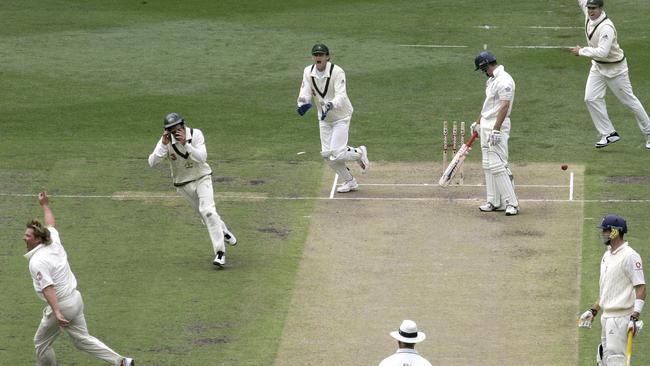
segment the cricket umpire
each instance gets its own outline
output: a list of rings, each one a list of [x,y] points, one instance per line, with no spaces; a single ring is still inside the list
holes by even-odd
[[[515,95],[515,83],[512,77],[505,70],[504,65],[499,65],[495,56],[487,51],[482,51],[475,59],[476,70],[481,70],[488,76],[485,93],[486,97],[478,121],[471,125],[471,132],[478,132],[481,140],[482,162],[486,182],[487,202],[479,207],[480,211],[487,212],[505,210],[505,215],[510,216],[519,214],[519,204],[514,189],[512,174],[508,166],[509,153],[508,148],[509,135],[511,126],[510,115]]]
[[[201,130],[186,126],[185,121],[178,113],[169,113],[163,120],[164,131],[155,148],[148,158],[148,163],[152,168],[165,159],[169,160],[172,174],[173,184],[180,195],[185,198],[198,213],[206,226],[212,243],[214,254],[213,264],[221,268],[226,264],[224,238],[231,245],[236,245],[236,238],[228,229],[217,212],[214,200],[214,194],[212,182],[212,171],[207,162],[207,153],[204,136]]]
[[[586,17],[585,30],[588,47],[577,46],[569,49],[576,56],[582,56],[592,58],[592,63],[585,89],[585,101],[593,122],[601,137],[595,145],[596,148],[602,148],[621,139],[608,115],[605,99],[607,86],[614,93],[621,103],[633,112],[639,127],[646,138],[645,148],[650,150],[650,119],[643,106],[634,94],[629,77],[628,67],[625,53],[618,44],[617,31],[612,21],[603,10],[604,0],[578,0],[579,5]]]
[[[602,366],[623,366],[625,362],[625,356],[628,330],[632,330],[636,338],[644,323],[638,319],[644,307],[646,292],[642,261],[638,253],[630,247],[624,236],[628,230],[626,221],[620,215],[606,215],[598,227],[601,231],[602,241],[608,247],[602,258],[600,268],[600,290],[599,297],[592,307],[581,315],[578,322],[579,327],[590,328],[594,319],[598,312],[602,312],[601,319],[602,330],[601,341],[597,351],[597,365]]]
[[[353,108],[346,91],[346,76],[344,71],[341,67],[330,62],[330,49],[324,44],[318,43],[313,46],[311,51],[313,63],[305,68],[303,72],[302,82],[297,101],[297,113],[302,117],[311,107],[313,101],[317,105],[321,146],[321,155],[326,163],[336,172],[344,183],[336,189],[340,193],[350,192],[358,189],[358,184],[346,165],[347,161],[356,161],[364,173],[369,169],[369,162],[366,147],[362,145],[356,148],[348,145],[348,135]]]
[[[418,330],[416,323],[411,320],[404,320],[397,331],[389,332],[390,336],[397,340],[398,350],[392,355],[386,358],[379,363],[379,366],[402,366],[406,365],[413,366],[432,366],[430,362],[420,355],[415,349],[415,345],[425,340],[426,338],[426,334]]]
[[[34,339],[37,362],[38,366],[54,366],[58,365],[52,345],[63,329],[74,342],[75,347],[109,363],[113,365],[126,366],[131,366],[135,364],[133,359],[121,356],[96,338],[89,334],[84,314],[84,303],[81,295],[77,288],[77,280],[69,265],[66,253],[55,225],[55,219],[49,204],[49,198],[46,192],[41,192],[38,196],[39,203],[44,213],[44,225],[38,220],[34,219],[27,223],[23,238],[26,244],[27,253],[23,256],[29,260],[29,268],[33,281],[33,286],[39,298],[45,301],[49,305],[43,310],[43,315]]]

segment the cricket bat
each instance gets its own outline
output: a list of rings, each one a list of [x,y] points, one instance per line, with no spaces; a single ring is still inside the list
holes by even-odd
[[[631,366],[632,349],[633,345],[633,341],[634,331],[631,329],[629,329],[627,335],[627,345],[625,355],[625,366]]]
[[[470,150],[471,146],[475,140],[478,136],[478,132],[474,132],[471,137],[458,151],[453,158],[449,165],[446,169],[438,182],[440,186],[445,187],[449,186],[452,180],[452,179],[459,170],[463,163]]]

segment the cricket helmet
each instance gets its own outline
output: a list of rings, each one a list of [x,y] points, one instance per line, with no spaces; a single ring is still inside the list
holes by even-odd
[[[475,59],[475,67],[476,65],[475,71],[481,69],[481,70],[485,70],[486,69],[488,64],[492,62],[496,62],[497,60],[495,56],[491,53],[488,51],[483,51],[479,53],[479,54]]]
[[[312,47],[311,54],[313,55],[318,54],[322,54],[329,55],[329,50],[327,46],[325,44],[321,43],[317,43]]]
[[[615,229],[619,231],[619,232],[623,234],[627,233],[627,225],[625,219],[618,215],[611,214],[604,217],[600,225],[597,227],[603,230],[609,229],[613,231]]]
[[[165,116],[164,121],[164,129],[168,129],[178,124],[185,123],[185,120],[177,113],[170,113]]]
[[[587,7],[603,7],[604,5],[604,0],[588,0],[586,4]]]

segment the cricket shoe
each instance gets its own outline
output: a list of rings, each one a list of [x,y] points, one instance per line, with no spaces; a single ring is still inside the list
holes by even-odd
[[[361,154],[360,158],[358,162],[362,170],[362,174],[364,174],[369,170],[370,164],[367,153],[367,147],[362,145],[358,148],[361,152]]]
[[[125,358],[121,361],[120,366],[135,366],[135,361],[131,358]]]
[[[237,244],[237,240],[235,236],[230,231],[226,230],[223,231],[224,238],[229,245],[234,246]]]
[[[213,261],[213,264],[221,268],[225,265],[225,253],[222,251],[218,251]]]
[[[337,192],[342,193],[346,193],[352,191],[354,191],[358,189],[358,184],[355,178],[352,179],[344,183],[340,186],[337,188]]]
[[[595,145],[596,148],[603,148],[619,140],[620,140],[620,138],[619,134],[615,131],[607,135],[603,135],[601,138]]]
[[[518,214],[519,212],[519,211],[518,207],[510,205],[509,204],[506,208],[505,213],[506,216],[513,216]]]
[[[646,141],[645,145],[645,149],[650,150],[650,135],[648,135]]]
[[[501,207],[502,206],[495,206],[490,202],[486,203],[486,204],[479,206],[479,210],[483,212],[504,211],[503,210]]]

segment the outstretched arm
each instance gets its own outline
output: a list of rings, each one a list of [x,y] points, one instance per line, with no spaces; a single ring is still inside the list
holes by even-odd
[[[46,227],[55,227],[56,222],[53,214],[49,206],[49,198],[46,192],[43,191],[38,194],[39,205],[40,204],[43,210],[44,214],[44,218]]]

